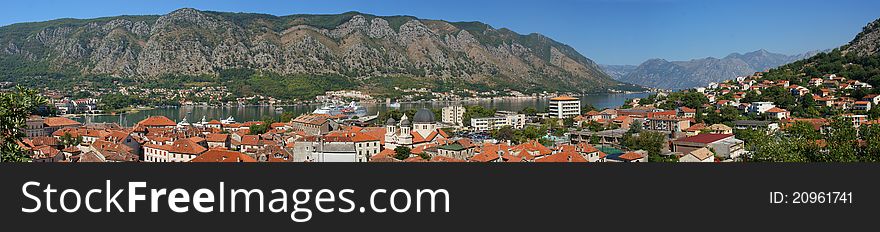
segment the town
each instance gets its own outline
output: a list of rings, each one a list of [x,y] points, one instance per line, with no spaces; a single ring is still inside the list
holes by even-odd
[[[550,98],[547,109],[528,109],[518,112],[504,111],[454,104],[435,110],[426,109],[386,112],[376,116],[359,118],[338,114],[303,114],[284,121],[260,121],[238,122],[233,118],[176,122],[164,116],[151,116],[130,128],[113,123],[84,124],[64,117],[46,117],[33,115],[27,119],[26,138],[17,144],[29,154],[32,162],[738,162],[754,160],[756,146],[746,143],[754,137],[763,137],[786,132],[793,128],[821,135],[833,130],[832,123],[837,120],[854,129],[880,124],[878,112],[880,97],[869,84],[832,74],[797,81],[768,79],[759,71],[753,75],[680,92],[657,93],[645,98],[628,100],[624,105],[611,109],[595,109],[575,97],[562,95]],[[61,110],[91,111],[97,102],[81,100],[53,104]],[[358,91],[334,91],[318,99],[345,96],[368,99]],[[828,142],[815,135],[813,141],[821,153]],[[862,147],[869,141],[852,138]]]

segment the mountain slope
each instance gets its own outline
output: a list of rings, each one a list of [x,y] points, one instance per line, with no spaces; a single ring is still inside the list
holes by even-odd
[[[869,83],[875,88],[869,92],[861,91],[856,91],[860,94],[875,93],[880,93],[880,89],[876,88],[880,85],[880,48],[880,18],[869,24],[849,43],[831,51],[820,53],[807,59],[801,60],[770,70],[763,78],[774,80],[781,79],[790,80],[795,84],[804,85],[812,78],[821,77],[826,74],[834,74],[850,79]]]
[[[705,85],[711,82],[718,82],[753,73],[757,71],[764,71],[781,65],[812,56],[815,52],[791,56],[780,54],[772,53],[762,49],[744,54],[734,53],[720,59],[711,57],[686,61],[669,61],[661,59],[650,59],[629,72],[622,73],[617,70],[605,71],[609,73],[617,73],[613,77],[618,80],[648,87],[668,89],[685,89]]]
[[[616,80],[618,80],[629,73],[635,70],[638,66],[634,65],[604,65],[600,64],[600,68],[607,74]]]
[[[196,75],[214,74],[231,69],[251,69],[281,74],[338,75],[360,80],[378,76],[403,76],[416,77],[428,81],[462,82],[504,87],[515,87],[525,89],[600,92],[621,84],[602,72],[596,64],[570,47],[539,34],[521,35],[507,29],[496,29],[478,22],[461,22],[455,23],[404,16],[381,17],[353,12],[336,15],[303,15],[277,16],[257,14],[210,12],[191,9],[180,9],[163,16],[123,16],[84,20],[64,19],[45,22],[16,24],[0,28],[0,74],[7,79],[13,79],[12,75],[44,75],[48,73],[59,73],[87,75],[110,75],[136,79],[148,79],[170,74]]]

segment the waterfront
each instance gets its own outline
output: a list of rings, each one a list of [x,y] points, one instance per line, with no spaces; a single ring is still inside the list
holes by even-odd
[[[239,106],[223,107],[201,106],[188,106],[151,109],[116,115],[94,115],[78,116],[75,120],[86,123],[118,123],[124,126],[130,126],[150,116],[165,116],[174,121],[179,121],[186,118],[188,122],[199,122],[204,116],[207,120],[218,119],[225,119],[231,116],[237,121],[242,122],[247,121],[262,120],[266,118],[276,118],[285,112],[289,112],[298,115],[312,112],[321,105],[295,105],[293,106]],[[546,109],[548,102],[548,98],[522,98],[524,99],[479,100],[459,102],[436,102],[432,101],[409,103],[401,103],[401,110],[425,108],[440,108],[451,104],[474,105],[508,111],[518,111],[529,107],[537,109]],[[628,99],[645,97],[651,93],[623,93],[619,94],[601,94],[580,96],[581,102],[585,104],[589,104],[599,109],[616,107],[621,105]],[[367,109],[369,116],[392,109],[383,103],[378,104],[363,104]],[[284,111],[277,111],[276,107],[282,107]]]

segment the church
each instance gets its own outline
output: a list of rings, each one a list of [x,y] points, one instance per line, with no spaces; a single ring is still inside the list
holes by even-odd
[[[447,139],[448,135],[438,127],[435,118],[434,113],[426,108],[422,108],[414,115],[412,123],[404,113],[399,123],[391,117],[386,121],[386,130],[384,144],[384,149],[395,149],[399,146],[402,146],[411,148],[426,144],[434,143],[438,143]]]

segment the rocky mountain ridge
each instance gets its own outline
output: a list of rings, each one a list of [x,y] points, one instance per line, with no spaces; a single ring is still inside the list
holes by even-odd
[[[43,69],[47,72],[79,73],[85,75],[107,75],[136,78],[156,78],[168,74],[198,75],[215,74],[222,70],[243,68],[287,74],[341,75],[361,79],[377,76],[407,76],[492,85],[505,83],[524,88],[538,88],[590,92],[607,90],[621,84],[599,70],[599,66],[570,47],[539,34],[521,35],[504,28],[499,29],[477,22],[450,22],[403,16],[382,17],[353,12],[336,15],[301,15],[279,16],[258,14],[210,12],[185,8],[160,16],[124,16],[82,20],[76,19],[62,19],[44,22],[16,24],[0,28],[0,60],[5,60],[3,70]]]

